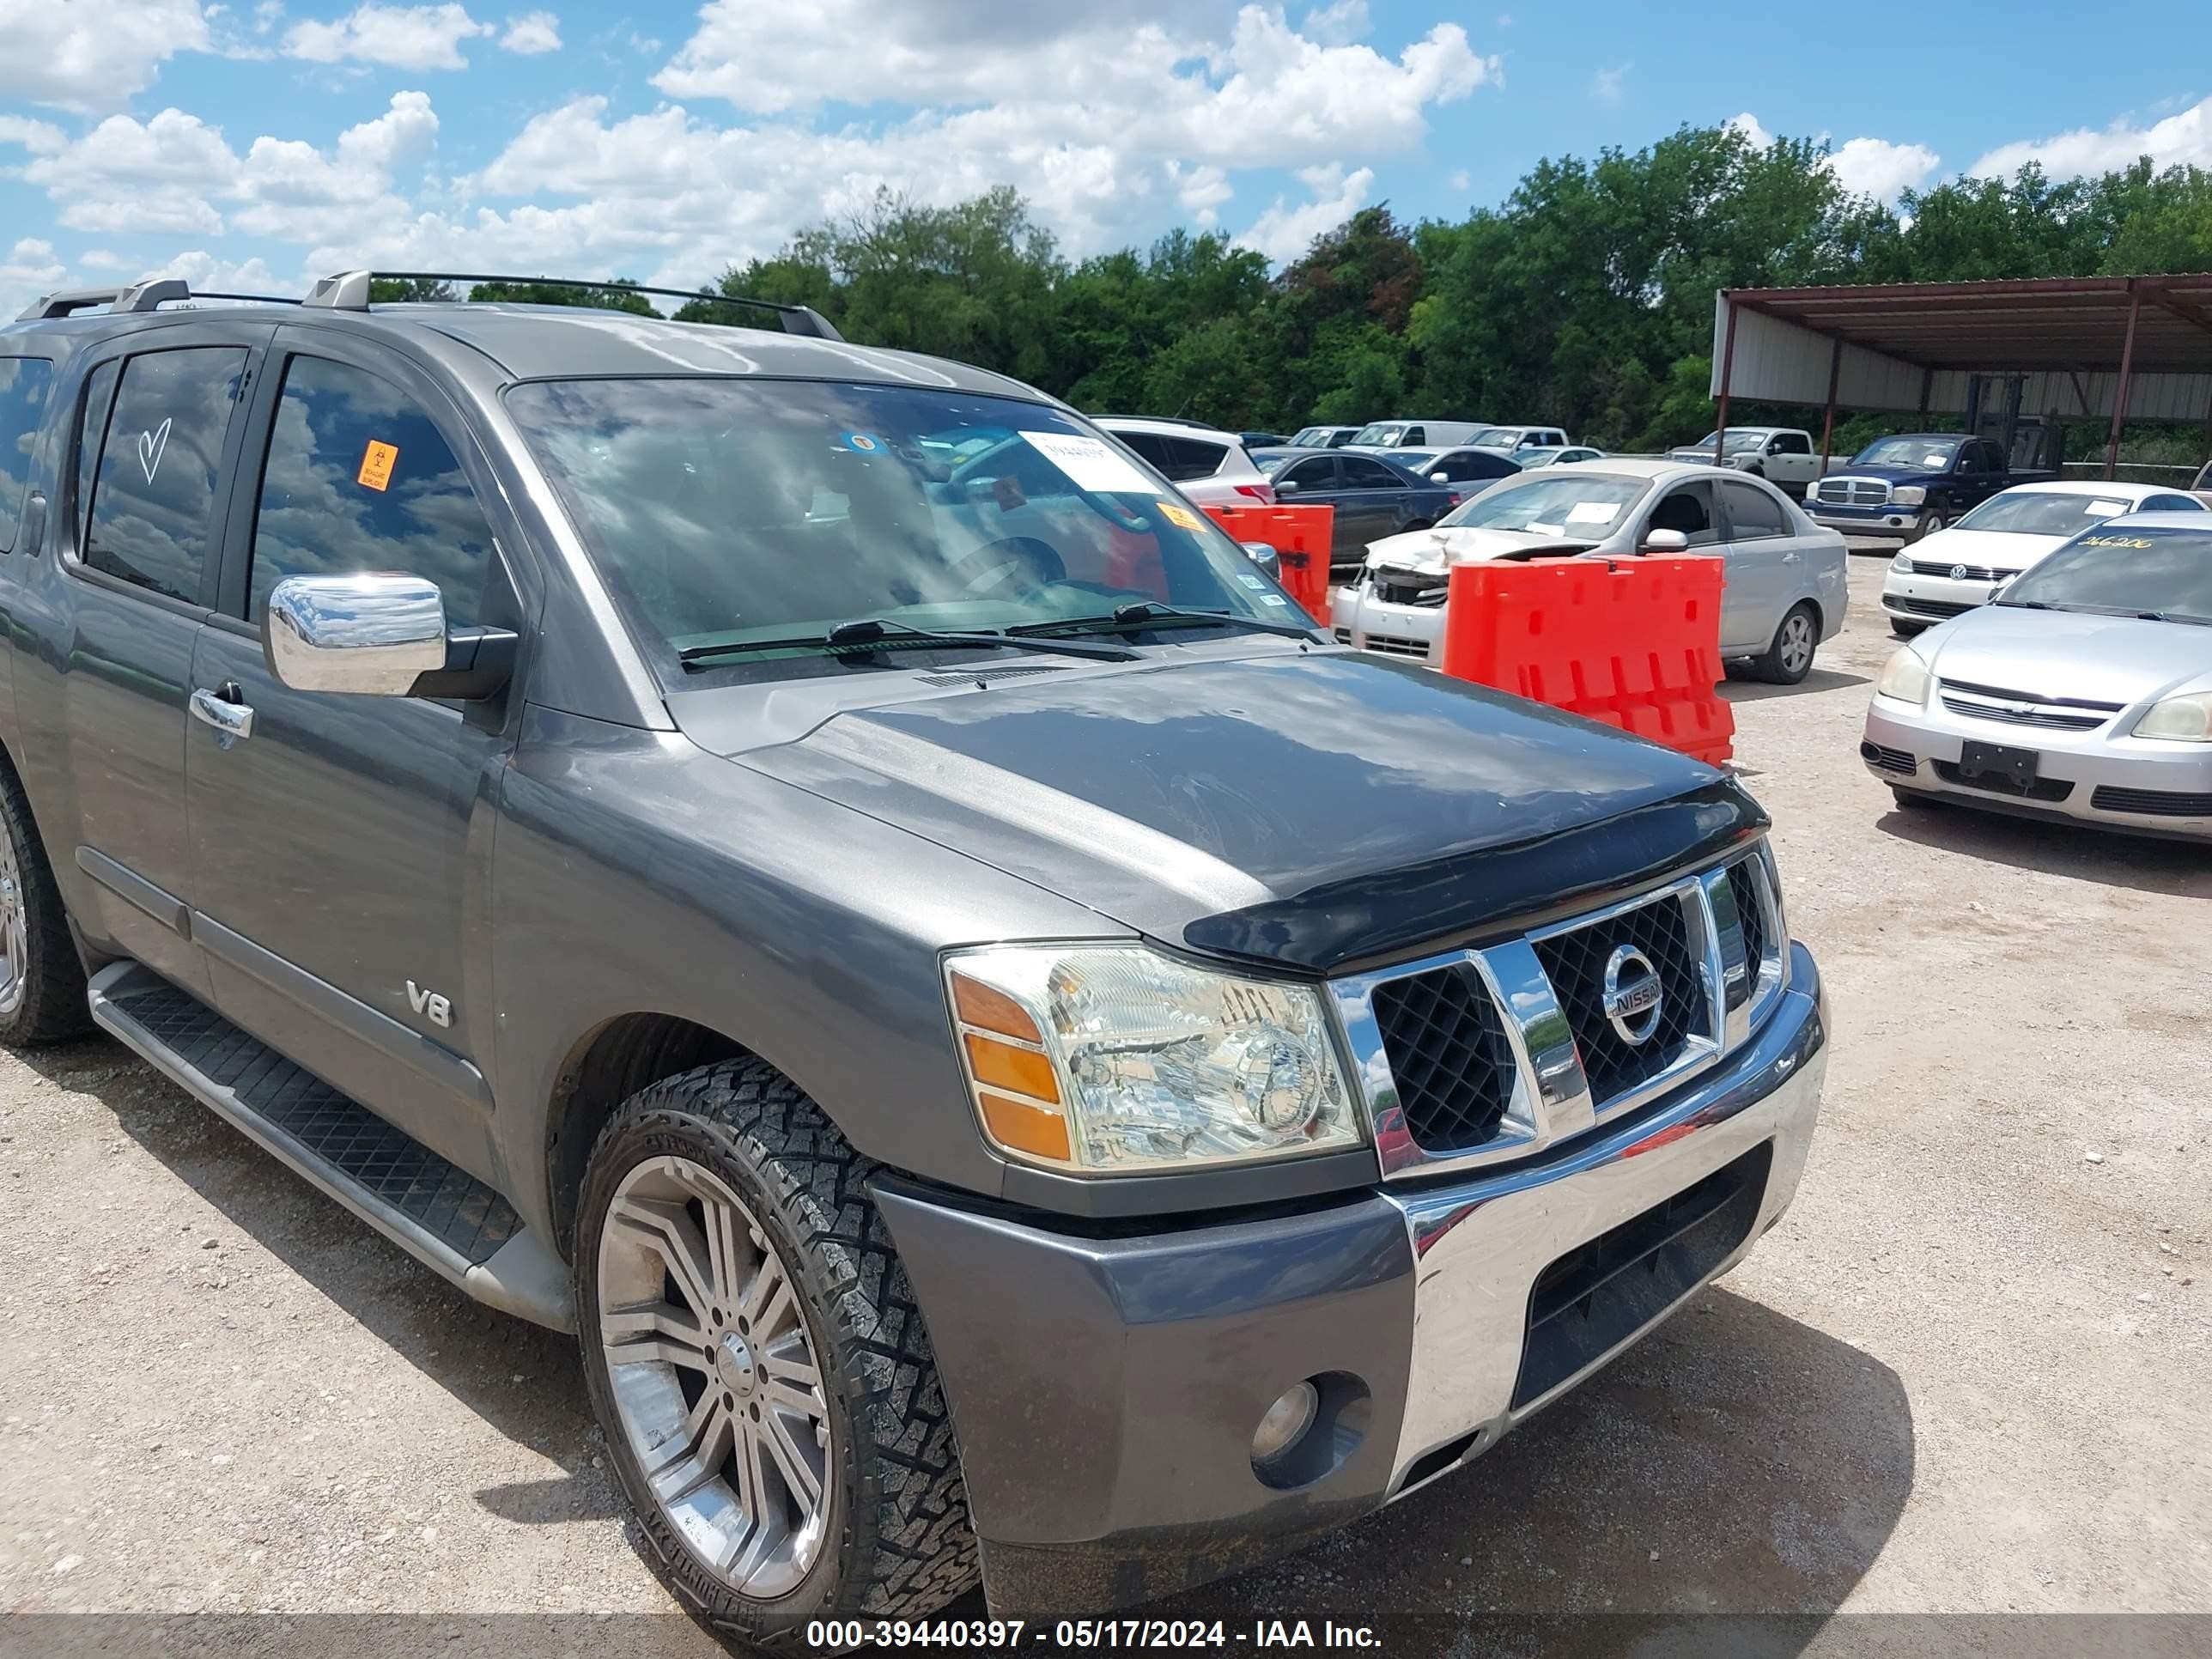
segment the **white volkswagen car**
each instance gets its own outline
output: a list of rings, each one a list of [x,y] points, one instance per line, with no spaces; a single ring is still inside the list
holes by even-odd
[[[2204,505],[2191,495],[2166,486],[2077,480],[2024,483],[1994,495],[1948,528],[1926,537],[1898,553],[1886,575],[1881,602],[1897,637],[1908,638],[1943,620],[1986,603],[2007,583],[2083,531],[2124,514],[2141,512],[2202,511]]]
[[[1870,699],[1861,744],[1861,757],[1907,807],[1939,799],[2011,813],[2069,818],[2159,835],[2212,839],[2212,518],[2202,510],[2130,516],[2094,526],[2010,583],[1993,602],[1936,627],[1895,652]]]
[[[1720,555],[1726,562],[1719,628],[1722,655],[1778,684],[1796,684],[1809,673],[1818,646],[1841,630],[1848,599],[1844,538],[1816,526],[1775,487],[1760,479],[1718,471],[1708,464],[1608,458],[1524,473],[1499,482],[1453,510],[1433,527],[1372,542],[1358,581],[1336,591],[1331,615],[1336,638],[1361,648],[1441,665],[1449,567],[1456,562],[1554,552],[1616,556],[1687,550]]]

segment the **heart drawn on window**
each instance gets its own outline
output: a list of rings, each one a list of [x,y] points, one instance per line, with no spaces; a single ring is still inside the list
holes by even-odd
[[[157,428],[151,431],[143,431],[138,441],[138,454],[146,479],[149,484],[153,483],[164,453],[172,424],[171,419],[165,418]]]

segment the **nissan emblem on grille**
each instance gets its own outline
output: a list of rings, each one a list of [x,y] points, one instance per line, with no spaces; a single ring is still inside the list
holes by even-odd
[[[1649,1039],[1661,1022],[1663,998],[1662,981],[1651,960],[1635,946],[1624,945],[1615,949],[1607,961],[1602,981],[1602,1006],[1608,1020],[1623,1042],[1638,1047]]]

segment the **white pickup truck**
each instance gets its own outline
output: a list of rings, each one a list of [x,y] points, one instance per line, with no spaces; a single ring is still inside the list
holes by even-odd
[[[1820,473],[1821,459],[1808,432],[1803,429],[1732,426],[1728,429],[1724,465],[1765,477],[1794,498],[1801,498]],[[1711,432],[1696,444],[1670,450],[1669,459],[1680,461],[1713,461],[1717,434]]]

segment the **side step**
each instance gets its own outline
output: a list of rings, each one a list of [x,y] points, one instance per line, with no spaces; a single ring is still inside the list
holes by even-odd
[[[101,1026],[302,1176],[328,1192],[374,1228],[482,1302],[541,1325],[573,1333],[574,1313],[567,1269],[496,1191],[224,1018],[222,1015],[139,964],[121,962],[104,969],[90,981],[90,1012]]]

